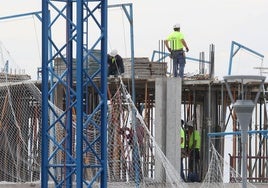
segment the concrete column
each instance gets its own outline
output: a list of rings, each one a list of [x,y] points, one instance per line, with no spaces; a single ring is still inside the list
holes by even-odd
[[[178,172],[180,168],[180,155],[181,157],[180,148],[180,131],[181,109],[181,78],[156,78],[155,105],[156,109],[155,116],[155,135],[156,141],[158,145],[166,156],[169,161]],[[156,180],[163,180],[164,174],[161,162],[157,157],[156,160]]]
[[[174,167],[175,169],[179,171],[180,165],[180,155],[181,157],[180,148],[180,131],[181,109],[181,79],[179,78],[168,78],[167,83],[167,95],[166,102],[167,100],[166,107],[167,110],[166,113],[166,155],[168,159]]]
[[[155,85],[155,135],[156,143],[163,152],[165,155],[166,153],[166,103],[166,98],[167,82],[166,78],[156,78]],[[165,177],[165,175],[163,167],[160,159],[157,155],[155,158],[155,166],[156,164],[155,171],[155,177],[157,181],[162,182],[164,181]]]

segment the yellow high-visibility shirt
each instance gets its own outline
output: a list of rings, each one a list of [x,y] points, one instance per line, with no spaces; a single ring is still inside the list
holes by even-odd
[[[173,32],[169,35],[168,35],[167,39],[169,42],[169,43],[171,50],[179,50],[183,49],[183,45],[181,41],[183,38],[184,40],[184,35],[180,32],[179,31],[175,31]]]

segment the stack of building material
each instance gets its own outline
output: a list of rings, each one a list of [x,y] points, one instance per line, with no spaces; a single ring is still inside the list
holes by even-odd
[[[151,77],[155,78],[156,77],[161,77],[166,76],[167,70],[167,63],[163,62],[150,62],[151,72]]]
[[[149,58],[142,57],[140,58],[134,58],[134,68],[135,78],[147,78],[166,77],[167,65],[166,63],[154,62],[149,61]],[[131,58],[124,58],[124,64],[125,70],[124,77],[129,78],[131,78],[132,72],[131,62]]]

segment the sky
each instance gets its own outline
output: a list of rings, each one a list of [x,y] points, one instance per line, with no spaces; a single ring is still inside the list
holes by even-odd
[[[205,59],[209,60],[209,45],[215,44],[215,76],[221,79],[221,77],[227,75],[229,63],[231,46],[231,42],[235,41],[259,53],[264,55],[264,60],[245,50],[240,50],[233,58],[232,74],[260,74],[259,70],[253,67],[267,67],[268,43],[268,25],[264,21],[268,16],[268,0],[204,0],[200,1],[194,0],[145,0],[147,1],[135,0],[124,1],[116,0],[109,0],[108,5],[119,4],[132,3],[133,6],[134,50],[135,57],[147,57],[151,59],[153,51],[159,49],[159,41],[164,40],[173,29],[173,25],[177,23],[181,24],[181,31],[184,35],[190,49],[186,56],[193,58],[199,58],[200,52],[205,52]],[[6,59],[9,59],[13,72],[24,72],[31,75],[32,79],[37,79],[37,68],[41,66],[41,22],[33,16],[9,20],[0,21],[0,45],[2,54],[8,54],[6,58],[2,56],[0,63],[0,71]],[[121,8],[108,9],[108,51],[116,48],[123,57],[130,57],[130,39],[129,24]],[[41,0],[12,0],[8,1],[0,0],[0,17],[37,11],[41,11]],[[194,73],[198,71],[198,63],[193,61],[187,61],[185,72]],[[167,57],[166,61],[170,61]]]

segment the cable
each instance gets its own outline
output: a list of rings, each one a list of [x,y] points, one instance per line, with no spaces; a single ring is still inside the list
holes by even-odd
[[[125,29],[124,19],[124,15],[121,7],[121,16],[122,20],[121,18],[122,22],[123,29],[124,33],[123,31],[124,35],[123,34],[124,41],[125,55],[126,57],[127,55],[127,50],[126,43],[126,39],[125,32],[126,34]]]
[[[34,17],[36,16],[32,15],[32,17],[34,25],[35,36],[37,45],[38,53],[40,62],[41,62],[41,58],[40,47],[40,42],[39,42],[37,33],[35,20]]]

